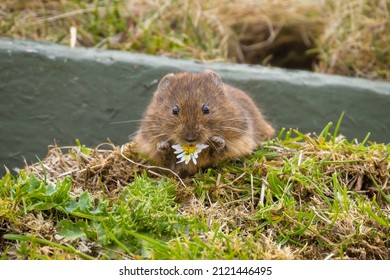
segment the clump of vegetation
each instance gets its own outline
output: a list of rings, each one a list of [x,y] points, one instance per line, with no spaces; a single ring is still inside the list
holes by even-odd
[[[369,142],[367,137],[360,143],[348,140],[338,134],[339,122],[331,133],[331,123],[318,135],[305,135],[295,130],[281,130],[277,138],[265,142],[249,157],[225,162],[185,179],[164,175],[158,167],[151,166],[134,152],[132,143],[119,147],[112,144],[90,149],[78,143],[76,147],[52,147],[44,160],[25,168],[15,177],[8,173],[0,180],[0,254],[3,259],[390,259],[390,184],[390,145]]]
[[[4,0],[0,5],[0,35],[12,38],[41,40],[64,44],[70,44],[70,27],[75,27],[78,32],[78,46],[136,51],[144,53],[196,59],[204,61],[225,61],[277,66],[376,79],[390,80],[389,66],[390,26],[390,6],[387,0],[358,0],[294,1],[290,0],[278,1],[242,1],[236,0],[214,1],[179,0],[161,1],[144,0],[128,1],[95,1],[64,0],[59,2],[38,0],[28,1],[18,1]]]
[[[325,27],[323,34],[318,38],[319,62],[316,67],[317,71],[321,72],[341,74],[351,76],[358,76],[373,79],[383,79],[390,80],[390,72],[389,68],[390,62],[390,5],[389,1],[383,0],[368,0],[366,1],[328,1],[325,11],[329,22]]]

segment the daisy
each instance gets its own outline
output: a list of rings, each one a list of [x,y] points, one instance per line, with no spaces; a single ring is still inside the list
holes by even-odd
[[[200,152],[204,149],[208,147],[209,146],[205,144],[189,145],[185,145],[175,144],[177,145],[172,145],[172,148],[176,151],[173,153],[178,154],[176,158],[180,160],[176,163],[186,162],[184,163],[187,164],[191,161],[192,158],[192,161],[196,166],[197,162],[196,158],[197,159]]]

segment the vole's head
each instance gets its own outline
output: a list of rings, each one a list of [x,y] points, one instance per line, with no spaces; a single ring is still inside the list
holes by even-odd
[[[174,144],[189,145],[193,145],[206,143],[212,136],[217,135],[224,137],[224,132],[232,124],[227,120],[235,117],[237,108],[232,108],[232,102],[226,95],[226,89],[219,75],[211,71],[207,71],[200,73],[188,73],[168,74],[161,80],[154,95],[148,115],[149,119],[153,120],[154,125],[158,124],[160,127],[159,131]]]

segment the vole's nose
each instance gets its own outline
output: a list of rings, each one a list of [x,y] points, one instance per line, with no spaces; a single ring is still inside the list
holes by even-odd
[[[191,143],[196,141],[197,138],[196,137],[193,133],[189,133],[185,134],[185,140]]]

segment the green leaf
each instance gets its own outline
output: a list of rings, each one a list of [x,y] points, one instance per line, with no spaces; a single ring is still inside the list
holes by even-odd
[[[71,198],[69,203],[68,204],[65,208],[65,210],[67,213],[71,213],[75,211],[77,208],[78,210],[78,203],[76,199],[75,198]]]
[[[71,212],[79,211],[83,213],[91,213],[89,212],[92,208],[92,205],[91,198],[90,194],[87,192],[85,192],[81,194],[78,200],[74,198],[70,199],[70,201],[66,207],[65,206],[65,211],[68,213],[73,213]]]
[[[59,234],[67,239],[75,240],[73,239],[83,238],[87,237],[83,230],[80,228],[85,225],[84,224],[81,220],[75,223],[69,220],[61,220],[61,221],[57,223],[58,231]]]
[[[86,212],[90,209],[92,208],[91,199],[91,197],[89,193],[85,191],[85,192],[80,195],[79,200],[78,206],[81,211]]]
[[[95,210],[91,210],[90,213],[90,214],[95,215],[102,214],[107,216],[108,201],[106,200],[99,200],[97,208]]]
[[[273,194],[277,197],[281,197],[283,193],[282,183],[280,179],[277,176],[276,172],[269,172],[267,178],[271,189]]]
[[[92,150],[88,148],[84,145],[81,144],[79,139],[76,139],[76,144],[80,149],[81,153],[85,154],[86,155],[90,155],[90,154]]]

